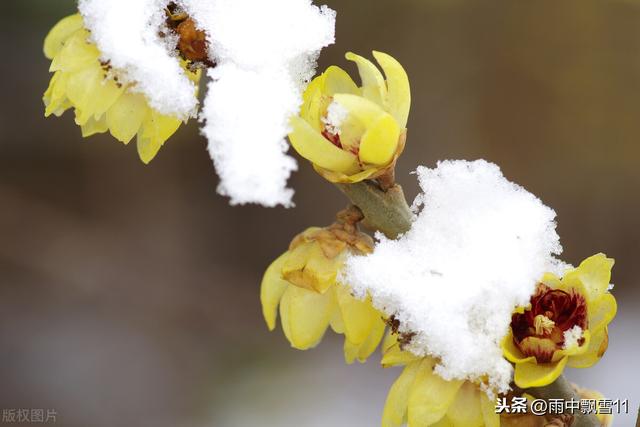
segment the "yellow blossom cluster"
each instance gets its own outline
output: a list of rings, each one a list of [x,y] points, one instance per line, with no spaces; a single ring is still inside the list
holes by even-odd
[[[55,115],[60,116],[66,111],[73,108],[75,112],[75,122],[81,129],[83,138],[109,131],[113,137],[126,145],[137,135],[137,147],[140,158],[145,163],[150,162],[170,136],[176,132],[182,123],[180,119],[162,114],[150,107],[144,95],[138,93],[132,83],[124,84],[119,81],[118,70],[113,70],[109,63],[101,60],[101,53],[95,44],[90,41],[90,35],[78,13],[64,18],[54,26],[45,39],[44,48],[45,56],[52,61],[50,68],[53,76],[43,98],[45,106],[45,116]],[[201,76],[200,70],[193,72],[187,68],[187,61],[182,61],[183,67],[186,73],[196,86]]]

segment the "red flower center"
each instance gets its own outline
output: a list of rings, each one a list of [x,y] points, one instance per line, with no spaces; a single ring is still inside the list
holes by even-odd
[[[335,134],[330,131],[325,127],[322,132],[322,135],[333,144],[337,147],[343,149],[339,134]]]
[[[543,284],[539,284],[535,294],[531,299],[531,307],[523,313],[517,313],[512,316],[511,326],[513,333],[514,342],[525,356],[535,356],[537,361],[541,363],[551,362],[554,351],[564,347],[564,333],[578,325],[584,331],[587,327],[587,307],[585,297],[574,291],[568,292],[552,289]],[[581,338],[578,342],[581,346],[585,338]]]

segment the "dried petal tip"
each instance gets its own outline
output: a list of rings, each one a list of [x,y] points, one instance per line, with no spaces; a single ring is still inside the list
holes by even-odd
[[[167,27],[174,32],[178,36],[178,40],[176,48],[181,57],[185,60],[191,61],[195,66],[202,67],[212,67],[216,65],[209,57],[209,45],[205,31],[197,27],[195,20],[188,15],[184,10],[174,3],[170,3],[167,7],[166,11],[167,19]]]

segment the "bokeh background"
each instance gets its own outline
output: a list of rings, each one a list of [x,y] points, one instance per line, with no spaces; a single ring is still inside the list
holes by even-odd
[[[217,179],[195,122],[180,130],[150,166],[140,164],[133,144],[126,147],[105,135],[83,140],[69,113],[60,119],[44,119],[41,97],[50,76],[40,47],[49,27],[76,8],[72,0],[2,1],[0,94],[0,408],[49,408],[57,410],[57,424],[67,427],[114,427],[377,426],[387,391],[399,371],[378,369],[376,357],[366,365],[344,366],[339,338],[329,335],[313,352],[291,350],[280,332],[268,333],[261,316],[258,294],[262,270],[285,248],[290,238],[308,226],[328,224],[346,201],[303,162],[290,183],[297,190],[295,210],[231,206],[215,192]],[[412,199],[418,190],[410,171],[420,164],[433,166],[438,159],[487,159],[501,165],[507,177],[525,186],[557,210],[565,260],[574,263],[601,250],[618,260],[613,274],[620,311],[610,331],[610,349],[595,369],[569,372],[570,377],[615,399],[629,399],[634,413],[640,400],[638,357],[640,353],[640,261],[640,1],[541,0],[537,1],[403,0],[326,1],[339,13],[336,44],[323,53],[319,66],[348,65],[341,55],[349,49],[363,54],[375,48],[394,54],[409,70],[414,96],[408,147],[398,166],[398,178]],[[632,426],[635,415],[617,416],[617,426]]]

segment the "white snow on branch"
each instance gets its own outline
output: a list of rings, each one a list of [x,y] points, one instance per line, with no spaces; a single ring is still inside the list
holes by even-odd
[[[180,65],[180,60],[171,45],[175,46],[176,38],[160,37],[161,30],[165,28],[165,8],[168,2],[164,0],[79,0],[79,8],[86,26],[91,31],[91,37],[100,50],[103,60],[116,70],[123,81],[133,83],[133,90],[144,94],[152,107],[163,114],[170,115],[184,119],[195,114],[198,103],[195,93],[195,86],[188,78]]]
[[[288,147],[285,138],[289,130],[289,118],[297,113],[302,100],[301,95],[305,84],[315,73],[315,60],[321,49],[334,42],[335,12],[325,7],[319,8],[312,5],[310,0],[280,0],[276,1],[254,0],[183,0],[184,5],[200,26],[208,31],[212,41],[211,52],[219,65],[209,73],[212,79],[202,116],[206,122],[203,132],[209,140],[209,150],[221,178],[219,192],[230,197],[233,204],[258,203],[268,206],[282,205],[291,207],[293,191],[286,188],[287,179],[296,166],[294,159],[286,155]]]
[[[259,203],[268,206],[282,205],[291,207],[293,191],[287,188],[287,179],[296,167],[295,160],[286,154],[288,147],[285,139],[289,129],[289,118],[298,112],[304,87],[315,72],[316,60],[322,48],[334,42],[335,30],[335,12],[326,7],[315,7],[310,0],[175,0],[207,35],[211,57],[218,65],[207,73],[211,80],[200,118],[204,123],[203,134],[209,139],[209,150],[221,179],[218,191],[230,197],[232,204]],[[109,62],[122,78],[147,97],[152,107],[162,113],[182,118],[192,117],[198,105],[193,86],[180,66],[180,59],[175,51],[176,35],[162,37],[158,34],[165,28],[165,9],[171,0],[79,0],[79,8],[104,60]]]
[[[221,180],[218,189],[219,194],[231,197],[231,204],[260,203],[266,206],[282,205],[290,206],[293,190],[286,188],[287,180],[291,172],[297,169],[296,160],[284,154],[288,147],[283,137],[287,131],[287,118],[292,111],[284,112],[276,106],[270,107],[260,101],[252,102],[251,97],[258,93],[260,97],[274,100],[274,104],[296,106],[298,101],[297,93],[288,76],[275,72],[271,74],[241,69],[231,62],[220,66],[210,71],[212,80],[202,114],[207,120],[203,131],[209,141],[209,151]]]
[[[379,241],[373,255],[349,258],[342,277],[360,297],[369,293],[377,307],[389,316],[394,315],[400,322],[400,332],[416,332],[407,349],[420,356],[431,355],[440,361],[435,371],[446,379],[481,380],[486,374],[492,391],[504,392],[508,390],[513,368],[502,356],[500,342],[508,330],[513,309],[517,306],[527,305],[538,281],[545,271],[559,269],[555,256],[562,251],[555,228],[555,212],[523,188],[508,181],[496,165],[481,160],[476,162],[456,161],[441,161],[434,170],[419,166],[417,173],[423,193],[418,196],[413,207],[417,215],[410,231],[396,241],[377,235]]]

